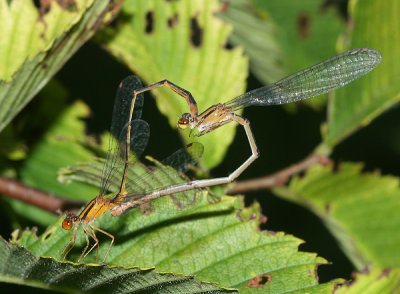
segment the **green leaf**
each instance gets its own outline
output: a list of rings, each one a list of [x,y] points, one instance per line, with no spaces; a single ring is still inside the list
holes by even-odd
[[[366,273],[359,273],[353,274],[353,280],[350,284],[346,284],[339,288],[337,290],[335,293],[340,294],[356,294],[361,293],[365,294],[386,293],[398,293],[400,286],[400,271],[398,268],[394,269],[388,269],[384,270],[376,268],[374,268]]]
[[[5,240],[0,237],[0,282],[18,284],[55,291],[68,292],[82,291],[91,293],[130,292],[153,293],[227,293],[234,292],[233,290],[223,289],[213,284],[197,282],[190,276],[176,275],[165,273],[158,273],[151,269],[127,268],[92,265],[77,265],[70,263],[61,263],[51,258],[39,258],[34,256],[25,249],[14,244],[8,244]]]
[[[214,15],[220,9],[218,0],[196,1],[162,1],[136,0],[134,1],[125,1],[122,11],[114,29],[108,28],[100,36],[99,41],[106,44],[106,48],[115,56],[141,77],[148,84],[167,79],[191,92],[202,111],[218,102],[223,102],[244,92],[247,73],[247,60],[243,55],[243,50],[238,47],[231,49],[224,48],[232,28]],[[228,146],[233,141],[235,125],[230,124],[199,139],[206,147],[204,158],[207,167],[212,167],[216,165],[222,160]],[[184,112],[188,112],[188,108],[183,99],[169,89],[162,88],[153,91],[159,108],[168,118],[171,125],[175,127],[179,116]]]
[[[361,79],[342,89],[336,92],[335,99],[330,101],[329,110],[328,128],[325,141],[328,145],[333,146],[337,144],[347,136],[362,126],[368,125],[371,121],[385,110],[400,100],[400,61],[398,57],[398,53],[400,49],[400,32],[392,29],[398,26],[398,20],[400,16],[400,2],[388,0],[378,1],[368,0],[366,1],[351,1],[351,15],[354,28],[352,34],[350,47],[370,47],[379,50],[382,54],[382,63],[371,73]],[[381,32],[391,32],[390,35]]]
[[[283,74],[281,66],[283,62],[280,45],[277,40],[278,31],[271,19],[267,17],[263,17],[260,12],[256,8],[253,2],[248,0],[238,0],[227,3],[226,12],[223,7],[218,17],[233,25],[233,31],[229,39],[234,45],[243,47],[250,60],[250,68],[252,73],[261,81],[266,84],[277,81]]]
[[[400,265],[400,257],[397,253],[400,246],[400,234],[398,230],[400,223],[400,196],[399,179],[392,176],[383,176],[378,173],[361,173],[362,164],[344,163],[339,166],[338,172],[334,172],[331,168],[318,166],[311,168],[303,178],[295,177],[288,188],[275,189],[280,196],[299,203],[308,207],[320,217],[338,240],[344,251],[358,269],[362,269],[372,263],[381,267],[395,267]]]
[[[208,203],[208,191],[202,191],[194,204],[184,209],[178,209],[173,200],[168,197],[164,197],[152,202],[152,211],[145,215],[138,209],[134,209],[118,217],[112,217],[108,212],[93,223],[94,225],[114,235],[116,239],[108,257],[108,263],[115,266],[149,268],[156,267],[158,272],[181,273],[195,276],[198,280],[218,283],[224,287],[237,288],[247,292],[256,292],[265,293],[266,288],[271,292],[298,290],[320,293],[332,291],[335,282],[319,285],[317,281],[316,267],[326,261],[314,254],[299,252],[297,247],[303,242],[292,236],[274,232],[259,232],[259,225],[262,218],[257,204],[245,209],[240,199],[232,197],[222,197],[221,201],[213,204]],[[27,166],[23,169],[25,178],[35,184],[57,190],[58,184],[50,185],[55,177],[54,173],[59,165],[88,160],[93,156],[81,144],[83,136],[83,124],[77,118],[87,114],[87,109],[82,103],[78,102],[61,115],[41,144],[33,151]],[[63,250],[71,236],[71,232],[61,229],[61,218],[38,238],[34,232],[23,231],[20,236],[14,236],[14,240],[32,251],[35,255],[61,258]],[[98,189],[74,183],[62,188],[66,196],[96,197]],[[79,228],[76,245],[68,257],[76,261],[86,243],[83,232]],[[155,187],[160,184],[156,175],[160,167],[151,168],[152,173],[146,184]],[[104,257],[110,241],[106,236],[99,236],[101,241],[100,257]],[[84,260],[95,261],[95,251]],[[170,170],[170,179],[175,179],[178,175],[174,176]],[[31,214],[25,207],[24,215]],[[163,186],[169,183],[162,182]]]
[[[334,9],[327,7],[323,8],[321,0],[312,0],[294,1],[290,0],[270,1],[256,0],[256,4],[270,13],[266,16],[273,20],[277,24],[284,55],[284,66],[286,74],[284,76],[310,66],[337,54],[336,47],[337,39],[345,24],[340,18],[339,14]],[[320,98],[310,99],[305,102],[314,107],[318,108],[325,103],[325,99]]]
[[[112,217],[107,214],[98,219],[94,224],[115,236],[116,241],[108,257],[108,264],[115,266],[149,268],[155,267],[158,272],[179,273],[195,276],[196,280],[213,282],[226,287],[239,289],[245,293],[265,293],[266,290],[272,293],[300,290],[318,294],[323,288],[325,292],[332,291],[335,282],[319,285],[317,281],[316,268],[319,264],[324,264],[325,260],[310,253],[300,252],[296,249],[302,241],[292,236],[273,232],[260,232],[258,228],[261,216],[257,205],[245,209],[239,198],[223,197],[219,203],[209,204],[204,197],[191,209],[179,209],[167,198],[157,200],[154,205],[155,210],[145,216],[137,209],[119,217]],[[60,257],[63,249],[70,237],[70,233],[61,229],[61,220],[60,220],[39,238],[32,232],[24,231],[18,239],[17,243],[32,251],[34,255]],[[74,259],[78,257],[85,243],[82,231],[78,230],[77,244],[70,257]],[[109,244],[109,237],[101,242],[100,257],[103,257]],[[251,288],[247,285],[254,285],[257,276],[268,277],[256,288]],[[86,261],[95,261],[94,254],[87,256]],[[159,201],[164,201],[162,210],[156,208]],[[168,207],[165,202],[169,202]]]
[[[67,5],[60,6],[57,1],[50,1],[40,14],[39,9],[34,6],[33,1],[17,0],[12,1],[0,0],[0,26],[2,30],[0,42],[0,132],[12,119],[50,79],[80,46],[88,40],[94,33],[111,7],[110,1],[76,0]]]

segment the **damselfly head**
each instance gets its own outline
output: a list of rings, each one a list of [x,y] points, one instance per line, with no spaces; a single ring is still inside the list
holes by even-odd
[[[74,213],[68,212],[65,218],[62,223],[62,228],[65,230],[71,230],[75,222],[76,223],[78,220],[78,218]]]
[[[190,126],[193,120],[193,119],[190,113],[183,113],[179,119],[177,124],[178,128],[182,129],[186,129],[189,125]]]

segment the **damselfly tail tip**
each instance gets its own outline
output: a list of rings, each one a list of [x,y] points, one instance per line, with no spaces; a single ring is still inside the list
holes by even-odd
[[[356,54],[360,54],[360,53],[367,56],[366,58],[372,66],[372,68],[373,68],[380,64],[380,63],[382,59],[382,54],[377,50],[373,48],[361,48],[357,49],[354,49]]]
[[[380,63],[382,59],[382,55],[378,50],[374,49],[370,49],[370,53],[374,59],[374,61],[375,65],[381,64]]]

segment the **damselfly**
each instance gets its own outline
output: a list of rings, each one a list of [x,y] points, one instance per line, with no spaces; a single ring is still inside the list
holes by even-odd
[[[190,107],[190,113],[183,113],[178,122],[178,127],[183,128],[190,127],[192,135],[201,136],[214,130],[230,122],[235,121],[244,127],[252,153],[248,159],[229,175],[225,177],[210,179],[196,180],[181,184],[171,186],[164,189],[154,191],[139,199],[127,197],[118,205],[112,208],[112,215],[116,216],[121,214],[128,209],[139,205],[144,200],[149,201],[164,195],[193,189],[225,184],[233,181],[255,160],[259,157],[259,152],[248,120],[234,112],[250,105],[263,106],[285,104],[317,96],[342,87],[366,74],[377,66],[381,60],[381,55],[377,50],[366,48],[359,48],[350,50],[317,64],[293,74],[273,84],[250,91],[227,102],[213,105],[198,115],[197,106],[189,92],[181,88],[176,92],[185,97]],[[166,83],[166,80],[146,87],[147,91]]]
[[[94,220],[98,218],[106,212],[122,203],[126,197],[134,195],[136,200],[140,201],[141,197],[154,190],[154,187],[143,189],[143,182],[146,182],[146,173],[129,185],[128,174],[130,164],[137,159],[146,147],[150,132],[148,124],[140,119],[143,103],[143,87],[140,80],[134,76],[129,76],[121,82],[115,100],[110,131],[111,133],[107,157],[104,163],[100,178],[100,192],[78,215],[68,212],[61,226],[66,230],[73,230],[69,241],[64,248],[64,259],[75,245],[78,227],[82,227],[86,240],[86,246],[82,252],[79,260],[85,257],[96,247],[98,257],[99,241],[95,232],[103,233],[112,240],[104,256],[105,260],[114,242],[114,236],[107,232],[93,225]],[[190,161],[189,154],[186,154],[187,149],[181,149],[174,153],[163,162],[176,169],[181,165]],[[191,155],[201,156],[202,150],[202,144],[194,143],[189,146],[192,151]],[[187,95],[188,100],[192,106],[192,110],[196,113],[196,102]],[[182,95],[186,94],[180,88],[173,85],[173,89]],[[94,178],[99,178],[96,174],[87,171],[85,175]],[[171,181],[171,174],[167,171],[164,177]],[[147,176],[154,178],[155,174],[149,171]],[[140,204],[145,204],[148,202],[145,198]],[[90,238],[95,241],[90,247]],[[159,167],[156,171],[163,172]],[[134,156],[131,151],[131,146],[134,151]],[[135,99],[131,100],[134,94]]]

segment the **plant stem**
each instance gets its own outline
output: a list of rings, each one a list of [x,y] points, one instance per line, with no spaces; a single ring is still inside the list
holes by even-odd
[[[230,195],[249,192],[252,191],[264,189],[269,189],[276,186],[280,186],[286,184],[290,177],[305,170],[311,166],[317,164],[327,165],[333,163],[328,157],[321,155],[317,154],[313,154],[298,162],[290,166],[270,175],[258,178],[242,181],[236,182],[226,193]]]
[[[0,177],[0,194],[10,198],[13,198],[40,208],[55,214],[61,214],[63,211],[75,208],[79,208],[84,204],[83,202],[71,201],[63,198],[59,196],[30,187],[22,184],[14,180],[4,177]]]

